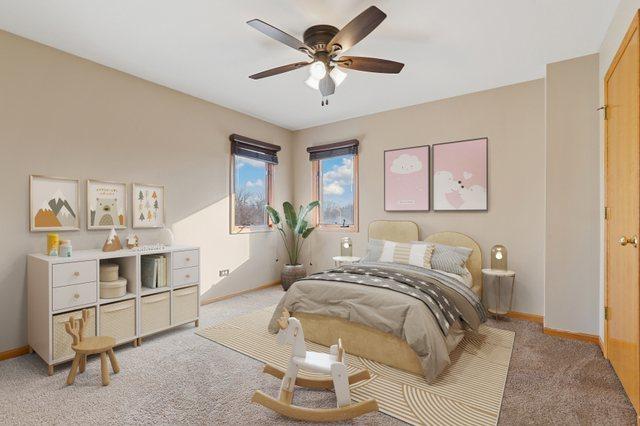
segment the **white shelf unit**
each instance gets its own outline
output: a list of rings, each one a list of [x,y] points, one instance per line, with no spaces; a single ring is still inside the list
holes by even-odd
[[[28,321],[28,341],[30,348],[38,354],[48,366],[49,374],[53,374],[53,366],[72,360],[72,354],[54,357],[54,347],[64,340],[55,329],[54,317],[66,313],[71,314],[86,308],[93,309],[95,329],[88,331],[87,335],[99,332],[101,324],[100,307],[135,299],[135,335],[125,340],[119,341],[119,345],[133,342],[136,347],[143,337],[193,322],[197,328],[199,324],[200,286],[200,252],[198,247],[186,246],[172,246],[156,251],[121,250],[113,252],[103,252],[99,250],[78,250],[69,258],[52,257],[41,254],[30,254],[27,261]],[[169,292],[169,325],[144,334],[141,329],[141,304],[144,297]],[[141,287],[141,257],[150,254],[165,254],[168,258],[167,287],[153,289]],[[123,297],[108,299],[100,298],[99,273],[99,265],[103,262],[119,263],[120,267],[119,275],[127,278],[127,292]],[[175,276],[180,281],[174,286],[173,280]],[[184,290],[193,287],[194,291]]]

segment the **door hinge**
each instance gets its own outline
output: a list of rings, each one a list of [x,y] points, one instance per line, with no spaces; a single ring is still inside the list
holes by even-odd
[[[604,112],[604,120],[607,120],[608,118],[608,107],[609,106],[605,105],[604,106],[597,108],[597,111],[603,110]]]
[[[604,320],[606,321],[610,319],[610,314],[609,309],[608,307],[604,307]]]
[[[604,210],[604,219],[607,220],[609,219],[610,210],[609,207],[605,207]]]

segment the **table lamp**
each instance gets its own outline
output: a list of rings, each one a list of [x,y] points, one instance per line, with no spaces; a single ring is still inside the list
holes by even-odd
[[[353,256],[353,250],[352,239],[349,237],[344,237],[340,239],[340,255],[342,256],[349,257]]]
[[[508,255],[506,247],[502,245],[494,245],[491,250],[491,269],[500,270],[508,270],[507,263],[507,259]]]

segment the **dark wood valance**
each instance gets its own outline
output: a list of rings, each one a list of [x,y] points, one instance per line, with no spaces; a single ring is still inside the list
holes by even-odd
[[[277,152],[281,150],[280,146],[257,140],[233,133],[229,138],[231,142],[231,152],[233,154],[274,164],[278,164]]]
[[[346,141],[328,144],[309,147],[307,149],[311,161],[346,155],[354,155],[358,153],[359,141],[355,139]]]

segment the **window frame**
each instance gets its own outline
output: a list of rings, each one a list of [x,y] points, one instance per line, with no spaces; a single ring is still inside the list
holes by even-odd
[[[235,224],[235,202],[236,194],[235,181],[236,157],[243,157],[233,153],[231,153],[230,166],[230,210],[229,208],[230,215],[229,219],[230,229],[230,234],[243,234],[267,232],[271,232],[273,229],[273,225],[268,215],[265,210],[266,220],[266,225],[254,226],[239,226]],[[273,201],[273,186],[274,164],[264,161],[266,168],[266,178],[265,182],[266,186],[266,205],[272,205]]]
[[[314,210],[313,217],[313,221],[317,229],[322,231],[345,232],[355,233],[359,231],[359,153],[349,155],[353,155],[353,179],[354,183],[353,198],[353,211],[354,217],[353,224],[346,227],[335,224],[320,224],[320,217],[322,205],[318,208]],[[320,163],[324,159],[312,160],[312,196],[314,200],[320,201]]]

